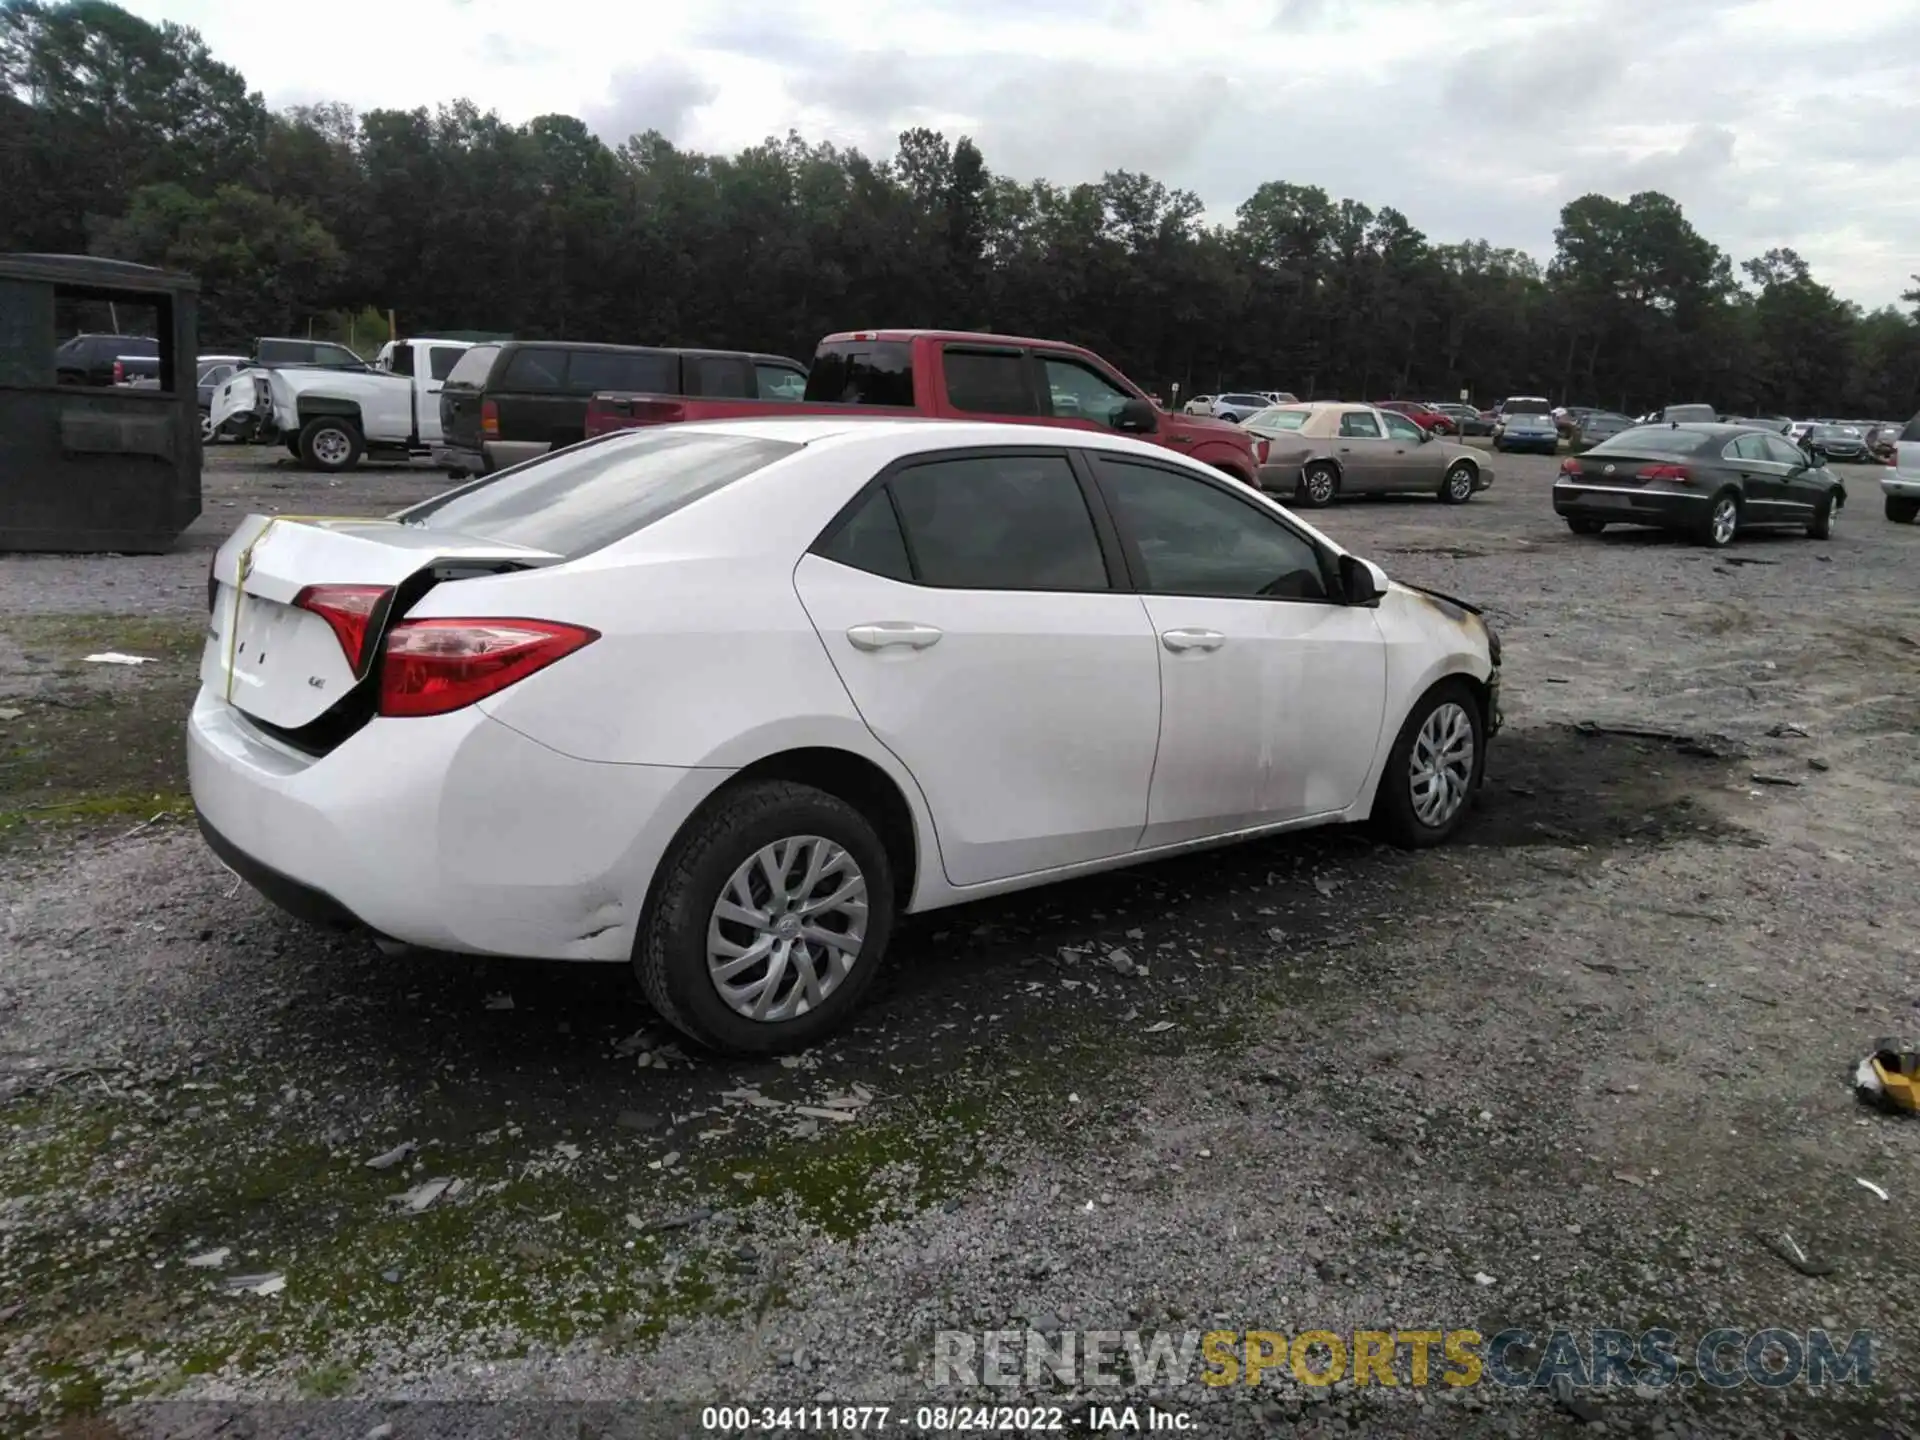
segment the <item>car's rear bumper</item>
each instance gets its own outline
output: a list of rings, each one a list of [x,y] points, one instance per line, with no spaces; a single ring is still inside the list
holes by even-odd
[[[1691,528],[1704,522],[1709,493],[1673,488],[1635,488],[1572,484],[1561,481],[1553,485],[1553,510],[1562,517],[1665,527]]]
[[[210,845],[229,867],[289,913],[323,923],[360,925],[410,944],[459,952],[582,960],[626,960],[653,870],[686,817],[728,777],[725,771],[587,762],[564,756],[472,708],[437,717],[375,720],[323,758],[305,756],[267,737],[216,693],[203,689],[188,722],[188,767],[194,803]]]
[[[1880,484],[1885,494],[1897,498],[1920,499],[1920,471],[1897,471],[1881,477]]]
[[[1557,435],[1516,435],[1509,433],[1504,433],[1498,437],[1498,444],[1511,451],[1524,451],[1535,450],[1545,453],[1556,453],[1561,438]]]

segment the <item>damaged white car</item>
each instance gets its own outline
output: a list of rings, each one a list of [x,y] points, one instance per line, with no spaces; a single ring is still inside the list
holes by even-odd
[[[746,1054],[806,1046],[843,1024],[880,967],[898,916],[1198,848],[1326,823],[1370,819],[1396,843],[1440,842],[1464,821],[1500,717],[1499,640],[1470,606],[1398,585],[1242,483],[1128,437],[996,425],[819,417],[626,430],[474,482],[385,520],[247,520],[216,556],[210,578],[211,624],[188,739],[192,791],[207,840],[229,866],[290,911],[439,950],[631,963],[663,1016],[706,1045]]]

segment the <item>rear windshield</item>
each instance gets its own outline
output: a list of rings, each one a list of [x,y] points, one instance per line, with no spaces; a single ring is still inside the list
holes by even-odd
[[[1639,426],[1610,437],[1589,451],[1587,455],[1623,454],[1631,456],[1692,454],[1702,446],[1703,438],[1700,432],[1668,426]]]
[[[1916,416],[1906,424],[1900,433],[1899,439],[1901,443],[1920,443],[1920,416]]]
[[[1544,399],[1526,398],[1507,399],[1503,407],[1503,413],[1508,416],[1523,415],[1546,415],[1550,413],[1550,407]]]
[[[499,352],[499,347],[495,345],[482,345],[467,349],[445,378],[447,385],[464,385],[479,388],[483,386]]]
[[[912,408],[915,400],[911,346],[904,342],[843,341],[820,346],[808,376],[804,398],[810,402],[845,403]]]
[[[1296,431],[1302,429],[1311,411],[1270,408],[1261,411],[1248,418],[1244,423],[1246,428],[1254,430],[1269,430]]]
[[[1221,396],[1221,403],[1236,405],[1253,405],[1260,406],[1270,403],[1263,396],[1247,394]]]
[[[801,449],[796,443],[663,427],[610,435],[562,450],[446,493],[400,513],[394,518],[407,523],[521,545],[573,558],[600,549],[725,486]]]

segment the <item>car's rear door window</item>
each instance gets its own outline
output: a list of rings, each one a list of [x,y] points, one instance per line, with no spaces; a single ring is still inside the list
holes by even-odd
[[[913,570],[890,491],[884,486],[867,492],[855,509],[830,529],[813,549],[823,558],[876,575],[903,582],[912,582]]]
[[[590,441],[449,492],[398,514],[399,521],[531,547],[571,558],[597,550],[803,448],[795,443],[739,435],[665,427],[618,433]]]
[[[1106,561],[1081,487],[1064,453],[959,457],[914,464],[888,480],[918,583],[938,588],[1049,591],[1110,589]]]
[[[1143,463],[1097,454],[1092,463],[1122,536],[1142,565],[1141,589],[1152,594],[1283,600],[1328,600],[1329,589],[1317,548],[1279,519],[1202,478]]]
[[[916,404],[911,345],[897,341],[839,341],[820,346],[803,395],[806,401],[911,408]]]
[[[1381,438],[1380,425],[1374,414],[1367,411],[1348,411],[1341,414],[1339,433],[1344,438]]]

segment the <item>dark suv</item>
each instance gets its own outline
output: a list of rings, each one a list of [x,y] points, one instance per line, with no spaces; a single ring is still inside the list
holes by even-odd
[[[56,353],[56,378],[58,384],[102,387],[124,382],[138,372],[158,376],[160,355],[159,341],[151,337],[115,334],[89,333],[77,335],[60,345]],[[124,367],[117,373],[116,362],[123,360],[148,362]]]
[[[455,474],[489,473],[583,440],[588,402],[596,392],[610,391],[715,398],[799,399],[804,394],[808,368],[791,358],[747,352],[675,349],[564,342],[513,341],[472,346],[448,374],[439,399],[444,445],[435,451],[435,461]]]

